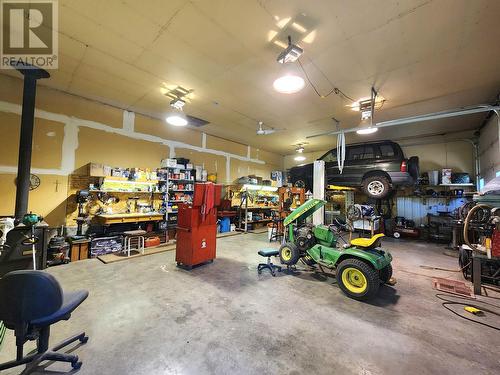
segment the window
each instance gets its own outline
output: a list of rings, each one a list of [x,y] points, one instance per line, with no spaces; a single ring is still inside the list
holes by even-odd
[[[348,157],[347,159],[351,161],[364,160],[373,159],[375,158],[375,154],[374,147],[372,146],[355,146],[348,149]]]
[[[325,163],[328,162],[337,162],[337,158],[336,151],[337,153],[336,149],[333,149],[321,158],[321,160],[325,161]]]
[[[373,159],[375,158],[375,154],[374,147],[372,146],[365,146],[364,150],[363,159]]]
[[[495,176],[498,177],[500,177],[500,171],[497,171]]]
[[[381,157],[394,157],[395,155],[394,149],[392,145],[390,144],[381,144],[380,147]]]
[[[348,160],[352,160],[352,161],[356,160],[360,160],[363,158],[364,150],[364,146],[356,146],[358,147],[353,147],[349,149],[348,158]]]
[[[479,181],[479,188],[480,190],[484,188],[485,183],[484,178],[481,178]]]

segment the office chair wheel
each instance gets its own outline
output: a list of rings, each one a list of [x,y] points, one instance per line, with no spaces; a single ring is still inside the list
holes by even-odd
[[[71,362],[71,365],[73,369],[80,369],[82,365],[82,362],[80,361],[78,361],[78,357],[77,355],[75,361]]]
[[[88,342],[89,338],[88,336],[85,336],[79,339],[80,343],[84,344]]]

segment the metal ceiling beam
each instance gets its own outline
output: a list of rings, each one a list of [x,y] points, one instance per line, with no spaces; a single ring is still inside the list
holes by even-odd
[[[485,112],[493,111],[498,114],[500,110],[500,106],[496,105],[496,106],[485,104],[483,105],[479,105],[459,108],[455,109],[408,117],[392,120],[375,123],[372,127],[380,128],[414,123],[433,120],[453,117]],[[333,131],[325,133],[308,136],[305,138],[312,138],[329,135],[335,135],[342,132],[347,133],[351,133],[361,129],[361,127],[348,128],[348,129]]]

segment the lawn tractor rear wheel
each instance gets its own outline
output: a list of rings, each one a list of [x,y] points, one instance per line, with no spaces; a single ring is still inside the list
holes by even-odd
[[[296,245],[294,243],[288,242],[287,242],[280,247],[279,251],[279,255],[281,263],[287,265],[295,265],[298,261],[300,257],[300,252]]]
[[[379,288],[379,272],[372,266],[359,259],[354,259],[350,258],[342,261],[338,266],[336,272],[336,278],[339,286],[346,295],[357,300],[365,300],[374,296],[377,292]]]
[[[392,266],[393,265],[389,264],[388,265],[380,270],[379,271],[379,275],[381,284],[384,284],[388,283],[392,276],[393,272]]]

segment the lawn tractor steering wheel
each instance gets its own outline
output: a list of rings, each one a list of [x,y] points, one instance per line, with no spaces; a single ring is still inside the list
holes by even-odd
[[[353,204],[354,205],[350,205],[347,209],[346,214],[348,220],[352,221],[360,219],[362,215],[361,209],[357,205]]]
[[[341,221],[337,218],[335,218],[333,223],[329,225],[330,230],[336,234],[338,234],[342,231],[351,232],[353,229],[349,222],[345,222],[345,223]]]

